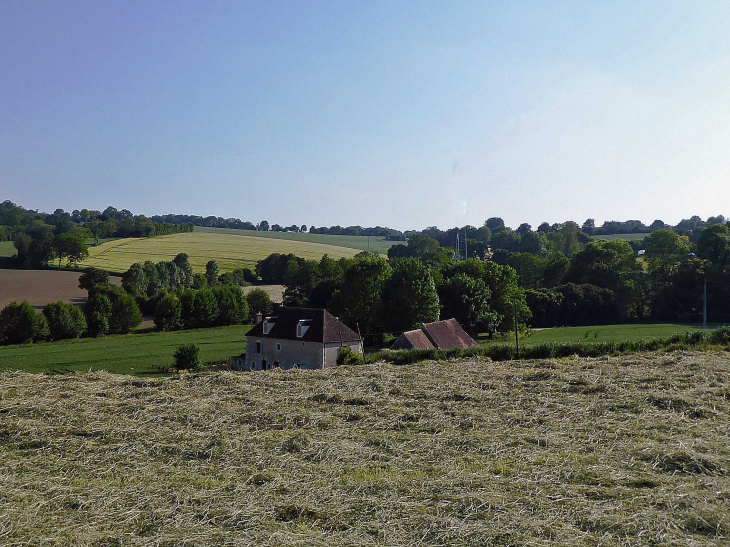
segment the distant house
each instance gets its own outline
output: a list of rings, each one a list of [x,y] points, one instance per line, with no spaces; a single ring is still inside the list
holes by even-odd
[[[415,349],[446,349],[459,348],[463,349],[476,347],[477,343],[466,333],[456,320],[452,318],[447,320],[422,324],[419,329],[404,332],[396,341],[391,348],[392,350]]]
[[[274,368],[290,369],[294,368],[317,369],[333,367],[342,348],[349,347],[354,353],[363,354],[363,345],[360,336],[325,309],[279,307],[272,315],[264,317],[259,314],[257,324],[246,333],[246,352],[243,356],[231,358],[232,367],[243,370],[268,370]]]

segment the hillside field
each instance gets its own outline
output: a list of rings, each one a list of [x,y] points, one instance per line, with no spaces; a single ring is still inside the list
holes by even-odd
[[[353,236],[320,234],[285,232],[228,229],[224,228],[212,228],[196,226],[193,231],[203,233],[216,233],[287,240],[310,242],[345,247],[354,249],[377,252],[383,255],[387,255],[388,249],[395,244],[404,242],[389,241],[382,237]]]
[[[87,291],[78,288],[80,273],[72,271],[46,270],[12,270],[0,269],[0,310],[12,301],[21,302],[25,300],[32,306],[39,309],[52,302],[62,301],[77,304],[84,304],[88,298]],[[110,282],[118,285],[122,283],[120,277],[110,277]]]
[[[292,253],[303,258],[319,260],[326,253],[332,258],[352,257],[360,251],[351,248],[304,241],[291,241],[280,239],[253,237],[225,234],[196,232],[149,238],[130,238],[115,240],[90,249],[90,257],[81,265],[102,268],[112,272],[124,272],[135,262],[172,260],[178,253],[184,252],[188,254],[195,272],[204,272],[206,263],[210,260],[217,260],[221,273],[239,268],[253,268],[258,260],[265,258],[272,253]]]
[[[159,374],[158,366],[170,366],[173,361],[173,353],[180,344],[195,342],[201,345],[201,358],[204,362],[217,361],[227,361],[230,356],[239,355],[245,351],[245,333],[251,326],[238,325],[226,327],[168,332],[157,332],[141,334],[113,335],[100,338],[89,338],[13,346],[0,346],[0,371],[12,371],[19,370],[35,373],[64,373],[78,371],[103,370],[119,374],[148,375]]]
[[[57,376],[0,373],[0,545],[130,545],[305,545],[326,546],[643,545],[722,546],[730,540],[730,446],[727,423],[730,406],[730,366],[726,353],[675,353],[612,358],[494,363],[482,360],[427,362],[401,367],[380,364],[315,371],[191,374],[145,380],[99,372]]]

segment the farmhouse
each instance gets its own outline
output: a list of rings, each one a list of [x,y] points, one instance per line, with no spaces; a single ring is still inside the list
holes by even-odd
[[[412,349],[446,349],[459,348],[464,349],[478,346],[477,343],[467,334],[456,320],[452,318],[447,320],[422,324],[419,329],[404,332],[396,341],[391,349],[395,350]]]
[[[363,354],[363,347],[361,337],[325,309],[279,307],[272,315],[265,317],[258,313],[257,324],[246,333],[247,351],[241,358],[232,358],[231,363],[237,368],[244,370],[266,370],[274,368],[289,369],[293,368],[312,369],[328,368],[336,365],[336,361],[341,349],[347,347],[357,354]]]

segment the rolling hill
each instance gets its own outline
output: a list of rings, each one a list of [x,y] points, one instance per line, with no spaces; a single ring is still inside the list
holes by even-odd
[[[325,253],[332,258],[352,257],[360,251],[354,248],[308,241],[203,232],[194,232],[151,238],[128,238],[111,241],[90,249],[90,257],[81,265],[102,268],[112,272],[124,272],[135,262],[171,260],[180,252],[188,253],[194,272],[204,272],[206,263],[210,260],[217,260],[221,273],[239,268],[253,268],[258,260],[262,259],[273,253],[292,253],[302,258],[319,260]]]

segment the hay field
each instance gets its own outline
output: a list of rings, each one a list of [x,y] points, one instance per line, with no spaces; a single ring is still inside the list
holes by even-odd
[[[614,358],[492,363],[478,360],[428,362],[402,367],[379,365],[312,372],[210,373],[144,380],[102,373],[50,376],[0,373],[0,540],[1,545],[168,545],[333,545],[644,545],[721,546],[730,541],[730,444],[728,434],[730,367],[727,353],[678,353]]]
[[[352,248],[360,251],[365,250],[387,255],[388,249],[395,244],[404,242],[389,241],[382,237],[375,237],[320,234],[287,232],[262,231],[219,228],[214,228],[195,226],[193,231],[203,233],[216,233],[287,240],[312,242]]]
[[[213,258],[218,262],[221,273],[244,267],[253,268],[256,262],[275,252],[280,253],[292,253],[306,259],[319,259],[326,253],[332,258],[351,257],[360,252],[350,248],[303,241],[289,241],[285,240],[212,233],[183,233],[153,238],[129,238],[112,241],[90,249],[90,256],[82,265],[101,268],[114,272],[124,272],[135,262],[171,260],[179,253],[184,252],[188,254],[195,272],[204,272],[206,263]]]
[[[80,273],[71,271],[47,270],[10,270],[0,269],[0,309],[14,301],[20,302],[24,300],[37,309],[41,309],[48,303],[62,301],[77,304],[84,304],[87,299],[87,291],[79,289],[78,285]],[[121,285],[121,277],[110,277],[110,282]]]

